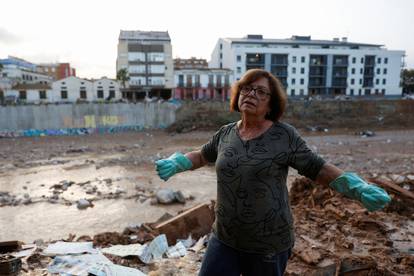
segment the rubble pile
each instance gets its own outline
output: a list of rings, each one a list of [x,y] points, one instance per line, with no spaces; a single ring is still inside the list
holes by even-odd
[[[387,190],[393,199],[391,204],[383,211],[370,213],[358,202],[348,199],[326,187],[319,186],[307,178],[298,178],[293,183],[290,191],[291,203],[295,220],[296,241],[292,257],[287,268],[287,275],[342,275],[393,275],[414,275],[414,226],[413,217],[414,200],[409,198],[410,192],[401,187],[414,184],[410,182],[403,182],[399,185],[393,184],[409,192],[402,193],[390,188],[390,185],[380,185],[378,179],[369,179]]]

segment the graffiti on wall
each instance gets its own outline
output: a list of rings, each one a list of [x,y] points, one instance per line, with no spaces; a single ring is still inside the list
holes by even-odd
[[[82,118],[64,117],[63,120],[63,124],[65,128],[93,128],[100,127],[115,126],[122,125],[126,120],[124,116],[103,116],[87,115]]]

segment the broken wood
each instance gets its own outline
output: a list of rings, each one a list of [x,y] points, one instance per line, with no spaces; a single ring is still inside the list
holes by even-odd
[[[214,210],[209,203],[205,203],[196,206],[168,220],[157,225],[155,228],[160,234],[165,234],[167,238],[169,244],[175,244],[178,239],[187,239],[190,233],[193,238],[197,239],[211,232],[212,225],[214,221]]]
[[[382,187],[387,190],[398,194],[409,198],[414,200],[414,193],[411,192],[389,181],[383,180],[384,179],[369,178],[368,181],[381,186]]]

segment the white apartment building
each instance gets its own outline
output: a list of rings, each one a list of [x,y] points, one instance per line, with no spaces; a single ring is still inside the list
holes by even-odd
[[[248,69],[261,68],[270,71],[281,80],[289,96],[305,96],[312,95],[333,96],[337,95],[366,96],[378,95],[385,96],[401,96],[402,92],[400,85],[400,73],[404,63],[403,59],[405,52],[401,50],[389,50],[380,45],[347,42],[347,38],[328,40],[312,40],[310,36],[294,36],[289,39],[264,39],[262,35],[248,35],[244,38],[220,38],[217,43],[211,55],[210,67],[229,68],[234,72],[234,79],[239,79]]]
[[[168,32],[140,31],[125,31],[121,30],[119,37],[116,70],[125,69],[127,70],[130,78],[128,84],[122,88],[122,97],[131,100],[136,100],[154,96],[158,97],[169,98],[171,97],[174,86],[173,62],[171,40]]]

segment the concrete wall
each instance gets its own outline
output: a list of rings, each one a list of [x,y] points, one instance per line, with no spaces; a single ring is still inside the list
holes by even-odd
[[[102,104],[76,104],[42,105],[0,106],[0,131],[8,131],[34,129],[40,130],[47,129],[93,128],[100,128],[126,126],[137,126],[141,128],[162,128],[169,127],[173,130],[182,131],[188,131],[192,129],[216,129],[226,123],[238,120],[241,115],[237,112],[229,113],[229,102],[194,102],[185,102],[179,107],[174,104],[166,102],[162,103],[144,103],[130,104],[124,103]],[[330,128],[370,129],[381,128],[399,128],[403,127],[414,128],[414,100],[394,100],[372,101],[359,100],[361,101],[330,101],[292,102],[288,104],[287,111],[282,119],[298,128],[309,126],[318,126]]]
[[[15,130],[38,129],[38,130],[49,129],[82,128],[100,128],[122,126],[137,126],[145,128],[165,128],[172,124],[175,120],[176,105],[169,103],[139,103],[135,104],[117,103],[111,104],[70,104],[46,105],[0,106],[0,130],[4,131]]]

